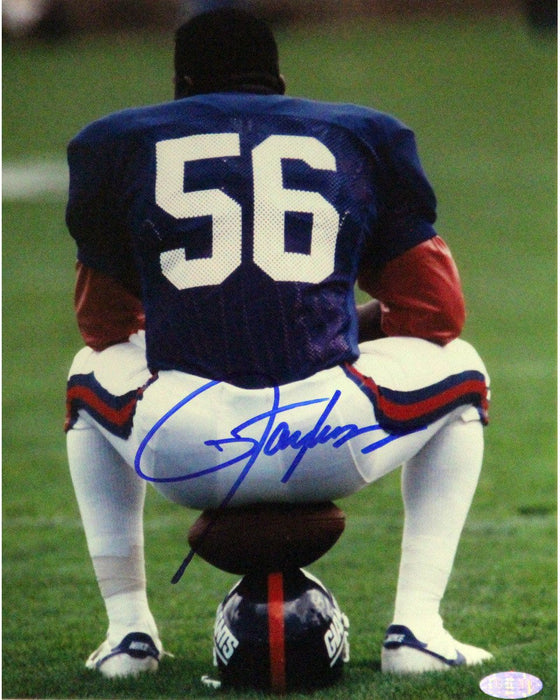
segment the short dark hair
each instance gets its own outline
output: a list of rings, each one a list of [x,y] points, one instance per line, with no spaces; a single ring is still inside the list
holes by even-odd
[[[224,8],[196,15],[178,28],[175,34],[175,45],[174,64],[176,88],[176,97],[235,89],[241,86],[253,85],[262,87],[266,91],[282,93],[284,89],[279,69],[278,48],[272,31],[266,22],[242,10],[231,8]]]

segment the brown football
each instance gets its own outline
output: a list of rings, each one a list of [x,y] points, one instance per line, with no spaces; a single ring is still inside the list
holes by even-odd
[[[251,506],[203,511],[190,528],[188,535],[188,542],[193,551],[210,564],[229,573],[242,574],[259,571],[266,572],[279,571],[306,566],[323,556],[337,541],[345,528],[345,513],[332,502],[304,504],[260,504]]]

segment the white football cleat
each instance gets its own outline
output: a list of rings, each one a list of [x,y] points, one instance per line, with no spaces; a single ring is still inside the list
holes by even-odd
[[[92,653],[85,663],[87,669],[99,670],[101,674],[108,678],[134,676],[146,672],[155,672],[158,668],[160,659],[163,654],[162,645],[158,638],[155,642],[150,635],[140,632],[134,632],[126,635],[118,645],[113,648],[106,639],[96,651]]]
[[[391,625],[387,630],[382,649],[381,664],[383,672],[401,674],[448,670],[454,667],[476,665],[493,658],[492,654],[483,649],[458,642],[444,629],[439,630],[435,635],[426,642],[422,642],[416,638],[408,627],[401,625]]]

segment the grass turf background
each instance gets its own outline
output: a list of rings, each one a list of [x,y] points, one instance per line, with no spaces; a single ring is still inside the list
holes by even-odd
[[[378,22],[279,30],[283,67],[291,94],[366,104],[396,114],[416,131],[422,160],[439,198],[438,232],[449,242],[461,270],[469,311],[464,337],[475,344],[486,361],[493,380],[493,400],[483,472],[442,610],[448,627],[459,639],[490,648],[496,659],[485,667],[410,679],[384,677],[379,670],[379,645],[390,618],[398,563],[402,510],[397,473],[342,503],[348,517],[347,530],[335,548],[309,569],[331,587],[351,621],[352,654],[343,684],[320,693],[321,698],[467,699],[484,697],[477,684],[487,672],[515,669],[538,675],[545,685],[539,697],[556,699],[556,234],[556,42],[531,33],[520,18],[424,21]],[[67,469],[62,429],[66,371],[80,344],[72,313],[74,247],[64,228],[64,195],[3,202],[3,698],[203,698],[217,695],[200,684],[200,675],[212,673],[210,640],[215,608],[235,579],[195,559],[177,587],[168,583],[185,552],[185,533],[196,514],[177,508],[149,490],[146,511],[146,550],[150,597],[164,642],[176,658],[163,661],[159,674],[138,680],[109,683],[83,669],[84,658],[102,641],[107,623],[93,576]],[[165,37],[144,35],[89,38],[51,45],[4,44],[3,154],[5,163],[27,159],[62,161],[67,140],[88,121],[118,108],[164,100],[171,94],[171,55]]]

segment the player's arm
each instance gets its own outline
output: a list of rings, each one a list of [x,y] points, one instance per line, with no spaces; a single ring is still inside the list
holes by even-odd
[[[95,350],[100,351],[114,344],[126,341],[132,333],[144,328],[145,319],[143,306],[139,298],[113,277],[78,262],[74,301],[75,309],[79,330],[86,344]]]
[[[460,335],[465,321],[465,307],[459,275],[449,248],[439,236],[435,236],[407,250],[387,263],[378,271],[362,270],[358,280],[359,287],[375,298],[358,309],[360,342],[385,336],[409,336],[422,338],[441,345],[446,344]]]
[[[384,336],[409,336],[421,338],[443,345],[458,337],[462,330],[465,318],[465,308],[458,271],[447,246],[434,229],[436,218],[436,197],[421,165],[413,132],[397,121],[385,121],[387,140],[376,143],[375,150],[377,168],[375,176],[376,192],[376,223],[362,254],[357,284],[379,303],[372,302],[359,312],[361,340]]]
[[[127,339],[133,333],[144,327],[144,314],[141,298],[139,275],[135,264],[130,235],[125,224],[126,216],[124,205],[120,197],[118,166],[123,156],[119,152],[123,141],[113,129],[111,122],[101,121],[88,126],[69,144],[68,157],[70,176],[69,195],[66,212],[66,221],[70,233],[77,243],[77,274],[74,300],[78,326],[86,344],[98,351]]]

